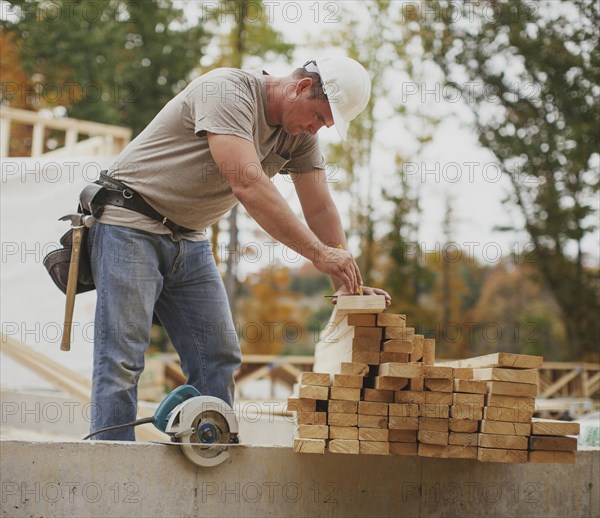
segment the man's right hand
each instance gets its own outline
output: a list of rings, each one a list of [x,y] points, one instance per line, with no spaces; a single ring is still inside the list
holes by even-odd
[[[332,277],[336,290],[342,290],[347,293],[352,294],[358,294],[362,285],[362,279],[359,268],[351,253],[343,249],[330,247],[320,243],[315,247],[313,263],[318,270]]]

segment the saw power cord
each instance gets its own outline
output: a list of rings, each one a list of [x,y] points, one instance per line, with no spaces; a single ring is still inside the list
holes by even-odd
[[[154,423],[154,417],[149,417],[145,418],[139,419],[135,421],[123,424],[109,427],[98,430],[89,434],[82,439],[86,440],[98,434],[108,431],[129,427],[134,427],[143,424],[150,423]]]

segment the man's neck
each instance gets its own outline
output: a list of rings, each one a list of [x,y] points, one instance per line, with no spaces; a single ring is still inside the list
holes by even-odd
[[[283,89],[284,85],[292,78],[286,77],[276,77],[269,75],[265,76],[267,107],[267,112],[269,117],[274,124],[279,125],[281,124]]]

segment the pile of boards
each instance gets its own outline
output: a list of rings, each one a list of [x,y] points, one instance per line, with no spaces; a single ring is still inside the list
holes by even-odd
[[[293,397],[288,398],[288,409],[297,412],[297,430],[293,451],[305,453],[335,453],[389,455],[416,455],[432,457],[477,459],[481,461],[517,463],[534,462],[575,463],[579,427],[577,423],[533,419],[538,383],[538,371],[544,358],[538,356],[499,353],[435,365],[435,341],[416,334],[414,328],[407,326],[405,315],[384,313],[385,304],[382,296],[340,297],[329,323],[316,346],[314,372],[302,372]]]

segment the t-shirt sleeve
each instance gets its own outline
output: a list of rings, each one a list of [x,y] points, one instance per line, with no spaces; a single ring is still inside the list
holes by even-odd
[[[207,132],[237,136],[253,142],[253,127],[256,114],[256,103],[251,92],[243,82],[227,76],[216,77],[212,76],[201,82],[190,92],[185,101],[190,111],[190,115],[194,122],[195,135],[204,136]]]
[[[318,138],[314,135],[304,134],[299,139],[297,144],[290,153],[290,159],[285,165],[280,172],[283,174],[308,172],[317,169],[326,169],[325,161],[320,149]]]

